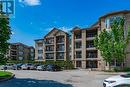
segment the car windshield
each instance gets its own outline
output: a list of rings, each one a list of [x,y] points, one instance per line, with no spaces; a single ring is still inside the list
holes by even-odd
[[[122,75],[119,76],[126,78],[130,78],[130,74],[126,74]]]

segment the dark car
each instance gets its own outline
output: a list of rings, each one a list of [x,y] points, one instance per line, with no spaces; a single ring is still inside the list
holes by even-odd
[[[21,66],[24,64],[20,63],[15,65],[17,66],[17,70],[21,70]]]
[[[51,64],[47,65],[47,66],[46,70],[49,71],[61,71],[61,67],[57,65]]]

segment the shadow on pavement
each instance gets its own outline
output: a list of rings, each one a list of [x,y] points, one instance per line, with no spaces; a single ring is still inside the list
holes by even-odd
[[[40,80],[25,78],[21,79],[19,78],[15,78],[13,79],[5,82],[1,82],[0,85],[0,87],[74,87],[70,84],[65,84],[61,83],[51,80]]]

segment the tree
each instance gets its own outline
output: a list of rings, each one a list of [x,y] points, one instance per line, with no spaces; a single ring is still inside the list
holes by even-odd
[[[127,33],[125,33],[124,28],[124,20],[125,19],[121,18],[118,20],[114,20],[111,26],[111,28],[108,32],[105,28],[104,30],[100,32],[99,36],[96,36],[96,39],[94,41],[94,45],[95,45],[97,49],[99,49],[104,60],[109,63],[109,69],[111,69],[111,63],[112,61],[120,63],[123,63],[126,55],[129,52],[126,52],[126,49],[129,43],[130,37],[130,28],[129,28]]]
[[[3,12],[0,12],[0,64],[5,64],[7,59],[6,56],[9,44],[8,41],[10,38],[11,32],[9,24],[9,19],[5,14],[4,16]],[[0,10],[2,8],[1,4],[0,6]]]

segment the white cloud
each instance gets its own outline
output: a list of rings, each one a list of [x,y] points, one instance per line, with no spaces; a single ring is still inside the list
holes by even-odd
[[[41,3],[41,1],[39,0],[19,0],[19,2],[25,5],[34,6],[42,4]]]
[[[72,29],[72,27],[66,27],[65,26],[57,28],[60,29],[66,32],[70,32]]]

